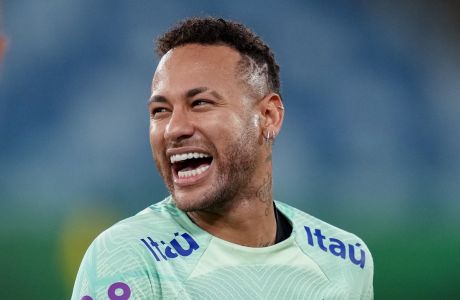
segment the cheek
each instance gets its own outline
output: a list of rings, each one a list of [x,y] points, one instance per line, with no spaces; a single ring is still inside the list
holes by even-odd
[[[224,119],[220,119],[223,121],[218,123],[213,126],[208,126],[212,129],[213,144],[218,148],[220,153],[226,153],[228,149],[232,148],[236,145],[240,145],[242,139],[244,136],[245,143],[250,143],[254,140],[258,140],[257,136],[259,125],[259,120],[253,116],[249,116],[245,119],[240,116],[228,116]]]
[[[151,148],[153,153],[161,151],[162,145],[163,144],[162,141],[163,134],[162,134],[159,126],[151,124],[149,128],[149,137]]]
[[[244,115],[235,115],[228,119],[227,128],[231,132],[236,136],[240,136],[244,133],[251,132],[255,132],[260,126],[260,120],[258,115],[256,114],[248,114]]]

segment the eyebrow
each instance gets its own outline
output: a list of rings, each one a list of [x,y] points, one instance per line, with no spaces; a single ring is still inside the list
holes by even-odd
[[[150,97],[147,104],[149,105],[154,102],[162,103],[166,103],[168,102],[166,98],[166,97],[160,95],[156,95],[151,97]]]
[[[209,91],[210,94],[219,99],[222,99],[222,96],[218,93],[217,92],[206,87],[197,87],[186,92],[185,96],[187,97],[185,98],[191,98],[199,94]]]
[[[198,87],[189,90],[185,93],[185,97],[187,98],[191,98],[199,94],[209,91],[209,93],[215,97],[220,100],[223,98],[219,93],[206,87]],[[156,95],[154,96],[153,96],[149,99],[147,104],[149,105],[154,102],[161,103],[167,103],[168,101],[166,97],[160,95]]]

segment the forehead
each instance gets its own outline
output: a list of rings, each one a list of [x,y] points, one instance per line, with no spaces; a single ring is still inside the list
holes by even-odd
[[[152,91],[161,89],[172,86],[177,87],[187,88],[195,86],[207,86],[229,84],[236,81],[237,65],[241,57],[237,51],[225,45],[206,45],[191,44],[171,49],[161,59],[155,72],[152,84]]]

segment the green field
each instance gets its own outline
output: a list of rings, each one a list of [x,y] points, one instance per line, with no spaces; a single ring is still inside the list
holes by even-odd
[[[375,265],[374,289],[376,299],[458,299],[459,289],[458,271],[460,266],[458,255],[460,248],[460,235],[457,230],[431,227],[427,224],[423,229],[418,226],[407,226],[403,229],[384,232],[368,228],[362,236],[372,251]],[[63,242],[63,224],[49,224],[47,231],[34,232],[30,230],[26,232],[3,233],[0,240],[2,257],[2,279],[0,285],[0,299],[69,299],[73,280],[83,251],[89,242],[101,229],[113,222],[108,217],[104,222],[100,222],[96,225],[79,227],[67,232]]]

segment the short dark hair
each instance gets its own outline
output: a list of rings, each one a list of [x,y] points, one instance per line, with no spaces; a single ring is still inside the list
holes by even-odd
[[[259,75],[264,77],[266,90],[280,94],[279,65],[276,63],[274,55],[270,48],[264,43],[262,39],[241,23],[212,17],[206,17],[204,18],[191,18],[183,20],[169,30],[157,39],[156,44],[156,52],[161,57],[170,50],[177,47],[189,44],[214,45],[226,45],[238,51],[242,57],[238,68],[243,72],[247,74],[249,81],[255,71]]]

